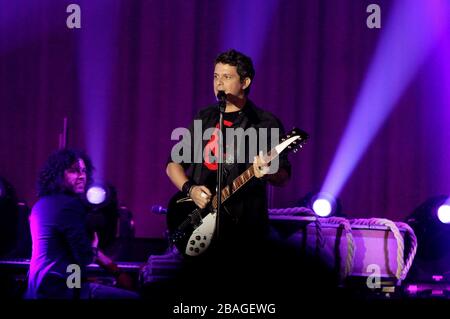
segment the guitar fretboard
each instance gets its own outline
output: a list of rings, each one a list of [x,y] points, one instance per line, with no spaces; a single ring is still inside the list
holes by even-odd
[[[250,166],[249,168],[240,175],[233,181],[232,185],[229,185],[222,189],[222,198],[221,202],[223,203],[235,192],[251,179],[254,175],[254,171],[253,166]],[[212,205],[214,209],[217,209],[217,204],[218,202],[217,195],[215,195],[212,201]]]

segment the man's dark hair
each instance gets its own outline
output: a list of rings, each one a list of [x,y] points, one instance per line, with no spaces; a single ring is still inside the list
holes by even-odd
[[[240,81],[243,82],[245,78],[249,77],[252,81],[255,75],[255,70],[251,58],[238,51],[232,49],[218,55],[215,61],[215,65],[219,63],[231,65],[232,66],[236,66],[238,75],[240,76]],[[251,83],[244,91],[246,96],[249,94]]]
[[[40,171],[38,178],[37,185],[38,196],[40,197],[53,194],[60,193],[67,191],[64,187],[64,171],[68,169],[80,159],[84,161],[86,168],[87,185],[92,184],[92,176],[94,168],[90,159],[84,152],[72,149],[61,149],[51,154]]]

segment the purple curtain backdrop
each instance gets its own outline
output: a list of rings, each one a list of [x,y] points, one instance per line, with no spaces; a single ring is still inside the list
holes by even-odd
[[[312,134],[310,141],[301,152],[290,156],[293,167],[292,179],[286,187],[272,190],[271,207],[289,207],[310,191],[320,189],[333,159],[390,13],[393,1],[286,1],[185,1],[65,0],[21,1],[0,0],[0,174],[16,187],[18,195],[31,206],[35,201],[35,181],[38,170],[49,153],[58,147],[58,137],[66,115],[69,120],[69,146],[84,149],[92,155],[100,179],[110,182],[117,188],[120,201],[134,212],[138,237],[163,237],[166,219],[150,212],[150,205],[165,204],[176,190],[165,175],[165,162],[174,142],[170,138],[173,128],[187,125],[198,110],[214,101],[212,86],[213,60],[220,51],[232,47],[250,54],[256,63],[256,75],[250,96],[257,104],[279,116],[287,129],[296,125]],[[444,40],[437,43],[417,72],[345,184],[340,195],[344,211],[351,217],[382,217],[401,220],[427,198],[439,194],[450,194],[450,132],[448,125],[450,118],[449,94],[450,90],[449,29],[447,25]],[[382,9],[382,29],[370,29],[366,26],[367,6],[376,2]],[[66,8],[71,2],[81,6],[81,29],[68,29]]]

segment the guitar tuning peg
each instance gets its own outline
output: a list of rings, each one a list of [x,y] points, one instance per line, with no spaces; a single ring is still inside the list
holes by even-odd
[[[292,152],[297,153],[298,149],[294,149],[294,151]]]
[[[287,138],[290,138],[290,135],[287,135]]]
[[[301,148],[303,148],[303,145],[298,146]]]

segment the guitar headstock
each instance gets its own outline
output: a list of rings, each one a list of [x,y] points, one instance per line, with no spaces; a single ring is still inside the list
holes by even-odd
[[[302,130],[297,128],[293,128],[292,130],[287,133],[282,137],[280,141],[280,145],[276,148],[278,153],[286,149],[289,151],[297,152],[305,144],[309,137],[309,134]]]

